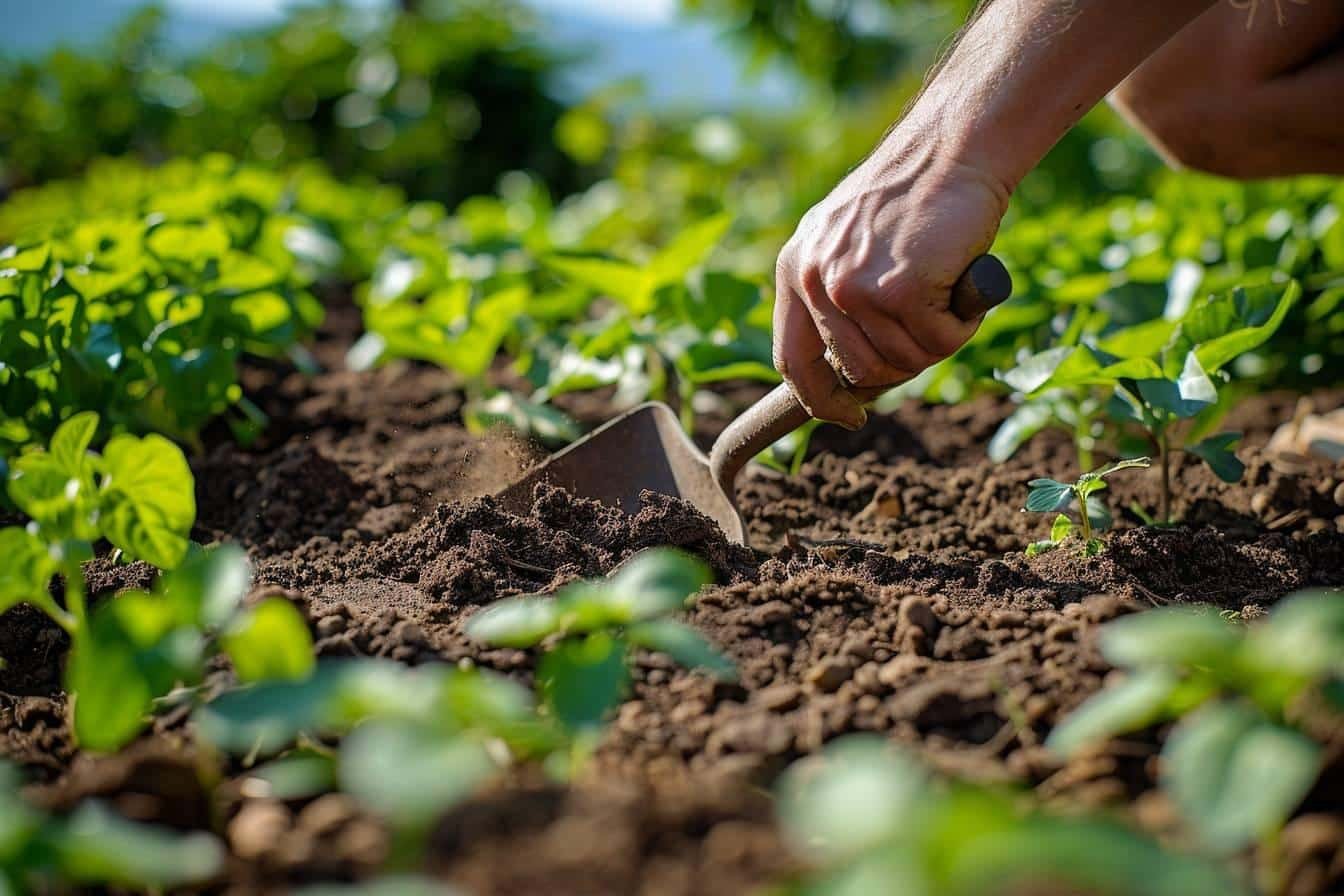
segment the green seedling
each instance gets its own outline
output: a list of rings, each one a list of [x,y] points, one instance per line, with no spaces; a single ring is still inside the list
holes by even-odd
[[[156,701],[178,688],[199,682],[211,644],[229,655],[241,680],[306,675],[312,663],[311,639],[300,613],[285,599],[273,598],[247,609],[240,605],[250,583],[249,565],[241,550],[229,546],[205,551],[187,541],[195,516],[194,481],[181,450],[161,436],[113,436],[101,454],[88,450],[100,423],[97,415],[86,411],[61,424],[46,450],[31,451],[13,459],[8,472],[8,496],[32,521],[28,526],[0,529],[0,553],[7,561],[0,573],[0,612],[17,603],[28,603],[46,613],[69,634],[73,647],[65,670],[65,688],[72,696],[74,732],[82,747],[100,751],[116,750],[140,732]],[[141,559],[166,571],[149,591],[131,590],[88,610],[82,565],[99,539],[107,539],[126,560]],[[61,581],[64,607],[50,593],[55,579]]]
[[[665,653],[686,667],[701,668],[721,678],[733,678],[734,667],[692,628],[671,618],[711,577],[701,562],[672,549],[650,549],[629,560],[608,580],[585,580],[566,586],[552,596],[533,595],[501,600],[473,617],[466,628],[469,636],[493,646],[526,648],[547,645],[538,665],[538,681],[544,707],[567,729],[582,741],[590,741],[627,690],[629,654],[637,647]]]
[[[215,837],[205,832],[183,833],[127,820],[97,802],[85,802],[66,818],[54,817],[25,803],[19,796],[19,776],[11,766],[0,761],[0,895],[36,892],[67,892],[76,887],[102,890],[107,887],[138,891],[160,891],[209,882],[223,870],[226,852]]]
[[[195,712],[196,729],[205,740],[250,762],[275,757],[255,772],[259,787],[290,797],[319,793],[333,782],[394,825],[400,862],[412,862],[432,821],[514,761],[538,761],[558,775],[567,777],[590,751],[612,709],[623,698],[628,682],[628,655],[636,646],[664,652],[683,663],[729,677],[734,669],[691,628],[670,619],[709,578],[701,563],[672,549],[653,549],[636,556],[609,580],[574,582],[553,596],[529,596],[502,600],[474,616],[468,634],[494,646],[531,647],[547,643],[536,672],[537,697],[509,678],[475,668],[428,665],[411,669],[386,660],[361,659],[323,662],[308,678],[265,682],[224,694]],[[299,746],[343,737],[336,753]]]
[[[1125,469],[1148,468],[1151,464],[1148,457],[1122,460],[1082,475],[1073,483],[1065,483],[1049,478],[1031,479],[1025,510],[1033,512],[1053,512],[1057,514],[1052,525],[1049,539],[1029,544],[1026,554],[1034,556],[1056,548],[1074,533],[1075,526],[1080,530],[1083,556],[1095,556],[1104,549],[1104,543],[1094,534],[1109,528],[1112,518],[1109,509],[1100,498],[1091,498],[1096,492],[1107,488],[1106,477]],[[1069,515],[1068,510],[1076,500],[1078,506],[1076,521]]]
[[[1005,458],[1035,432],[1065,420],[1058,408],[1073,408],[1072,427],[1079,436],[1092,431],[1091,416],[1080,411],[1092,395],[1108,395],[1105,411],[1119,427],[1138,426],[1152,449],[1162,472],[1161,522],[1173,520],[1172,456],[1182,451],[1202,459],[1217,476],[1227,482],[1239,482],[1245,467],[1232,450],[1240,434],[1225,432],[1194,441],[1193,436],[1213,429],[1223,408],[1214,376],[1238,357],[1265,342],[1276,331],[1302,292],[1296,280],[1287,284],[1241,288],[1194,303],[1179,320],[1157,319],[1100,333],[1089,340],[1062,345],[1028,357],[1011,370],[995,375],[1015,390],[1025,402],[992,439],[999,458]]]
[[[1019,796],[966,783],[938,779],[911,757],[875,737],[860,735],[840,739],[818,756],[799,761],[784,774],[779,790],[780,822],[787,840],[808,870],[772,892],[779,896],[824,896],[895,893],[959,896],[1020,891],[1122,893],[1134,896],[1217,896],[1248,893],[1238,882],[1198,859],[1177,854],[1111,820],[1032,809]]]
[[[1210,848],[1231,852],[1257,840],[1268,845],[1315,782],[1323,761],[1323,749],[1298,723],[1307,704],[1334,704],[1336,712],[1344,708],[1344,593],[1319,591],[1298,593],[1281,601],[1263,622],[1237,624],[1210,610],[1162,608],[1119,619],[1102,628],[1101,649],[1108,660],[1129,673],[1121,683],[1096,694],[1052,731],[1047,745],[1067,757],[1116,735],[1143,729],[1170,719],[1179,720],[1163,747],[1162,782],[1187,822]]]
[[[283,180],[274,183],[274,208],[258,205],[256,181],[203,163],[194,174],[189,199],[178,182],[139,194],[131,187],[119,207],[94,216],[67,197],[49,210],[40,193],[5,207],[19,242],[0,251],[0,455],[12,455],[51,436],[60,422],[83,410],[97,410],[114,430],[161,432],[196,446],[200,429],[221,414],[244,439],[256,434],[266,417],[242,395],[235,366],[242,355],[283,356],[314,331],[324,311],[308,289],[314,270],[299,255],[319,237],[315,228],[281,212]],[[107,207],[100,196],[87,196],[91,208]]]

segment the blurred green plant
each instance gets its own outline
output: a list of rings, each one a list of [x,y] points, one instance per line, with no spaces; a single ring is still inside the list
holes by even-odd
[[[32,523],[0,529],[0,555],[7,559],[0,573],[0,613],[21,602],[35,606],[62,627],[73,642],[64,677],[65,690],[72,695],[73,731],[81,747],[112,752],[136,737],[157,702],[175,690],[200,682],[212,640],[231,658],[240,680],[303,677],[312,666],[312,642],[303,618],[289,601],[273,597],[247,609],[239,605],[250,583],[249,565],[241,549],[225,546],[203,550],[187,541],[196,513],[193,477],[179,448],[160,436],[114,435],[100,455],[88,450],[99,423],[96,413],[84,412],[61,424],[46,450],[31,450],[14,459],[7,472],[8,497]],[[142,559],[164,570],[151,591],[128,590],[88,611],[82,564],[93,557],[94,543],[105,538],[124,560]],[[50,589],[59,576],[64,606],[57,603]]]
[[[709,577],[700,562],[670,549],[651,549],[630,560],[608,581],[571,583],[553,597],[528,596],[500,601],[471,618],[468,634],[493,646],[528,647],[549,641],[536,669],[536,696],[509,678],[469,666],[426,665],[414,668],[376,659],[326,661],[306,678],[267,682],[228,692],[196,710],[194,723],[203,739],[250,762],[277,756],[253,773],[268,792],[291,798],[321,792],[335,783],[393,826],[402,861],[418,854],[430,823],[512,762],[538,761],[559,777],[570,777],[590,752],[610,712],[623,698],[628,680],[628,654],[636,647],[664,652],[685,665],[728,677],[734,668],[689,627],[669,619]],[[336,737],[343,739],[335,752],[314,745]]]
[[[309,290],[316,276],[339,266],[343,249],[326,226],[293,210],[296,203],[322,208],[315,176],[280,177],[212,156],[198,163],[173,163],[153,171],[122,164],[97,169],[81,182],[56,184],[16,196],[0,208],[0,232],[14,241],[0,255],[0,456],[50,436],[59,422],[79,410],[97,410],[109,431],[158,432],[192,443],[206,422],[223,413],[241,437],[253,435],[266,419],[242,394],[235,366],[242,355],[307,357],[299,345],[322,320],[323,308]]]
[[[1221,896],[1250,892],[1236,880],[1196,858],[1179,855],[1113,821],[1032,809],[1018,796],[961,782],[938,780],[913,759],[875,737],[860,735],[837,740],[818,756],[799,761],[786,772],[779,786],[779,815],[786,837],[809,870],[772,892],[781,896],[852,896],[879,893],[942,896],[1019,892],[1084,892],[1120,896]]]
[[[1101,630],[1101,650],[1108,661],[1128,672],[1123,681],[1094,695],[1053,730],[1046,744],[1069,757],[1116,735],[1145,729],[1164,721],[1178,720],[1163,746],[1162,784],[1187,822],[1208,847],[1229,853],[1255,841],[1272,846],[1273,838],[1314,785],[1322,765],[1322,745],[1311,737],[1312,725],[1339,719],[1344,707],[1344,594],[1309,590],[1282,599],[1263,622],[1237,624],[1208,609],[1161,608],[1118,619]]]
[[[593,746],[609,713],[622,701],[629,684],[628,658],[636,647],[663,653],[688,668],[700,668],[719,678],[735,679],[735,667],[692,628],[671,618],[712,577],[700,561],[672,549],[654,548],[639,553],[625,563],[608,581],[584,580],[567,585],[553,595],[529,595],[501,600],[470,618],[466,631],[470,637],[496,647],[529,648],[548,643],[537,667],[537,680],[544,707],[573,738],[577,761]]]
[[[204,832],[183,833],[127,820],[96,801],[84,802],[69,817],[54,817],[25,803],[19,796],[19,777],[14,767],[0,761],[0,895],[11,896],[33,892],[64,892],[69,887],[111,887],[141,890],[165,890],[210,882],[224,869],[225,850],[213,836]]]
[[[369,176],[400,185],[417,198],[457,201],[486,187],[507,171],[529,168],[566,193],[579,186],[577,167],[556,147],[552,133],[565,107],[550,94],[562,61],[538,43],[535,24],[515,0],[446,0],[416,4],[416,10],[335,3],[297,8],[279,25],[224,40],[186,58],[171,51],[160,13],[150,9],[135,16],[103,48],[89,52],[59,49],[38,60],[0,59],[0,160],[0,191],[79,174],[97,156],[135,154],[150,160],[217,152],[276,166],[317,158],[340,177]]]

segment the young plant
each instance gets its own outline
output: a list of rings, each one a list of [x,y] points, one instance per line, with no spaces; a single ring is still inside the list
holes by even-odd
[[[1129,672],[1124,681],[1095,695],[1053,730],[1047,744],[1065,757],[1116,735],[1146,728],[1169,719],[1179,720],[1163,746],[1162,783],[1182,815],[1209,848],[1233,852],[1254,841],[1269,843],[1314,784],[1323,762],[1323,748],[1298,724],[1299,712],[1314,695],[1344,710],[1344,596],[1338,592],[1300,592],[1281,601],[1265,621],[1239,625],[1212,611],[1183,608],[1158,608],[1111,622],[1101,632],[1101,649],[1107,660]]]
[[[1074,483],[1065,483],[1049,478],[1037,478],[1029,482],[1029,493],[1024,510],[1034,512],[1057,512],[1048,540],[1033,542],[1026,550],[1027,556],[1034,556],[1056,548],[1072,534],[1076,525],[1080,531],[1083,556],[1096,556],[1105,546],[1095,533],[1109,528],[1112,518],[1106,504],[1099,498],[1090,501],[1090,495],[1107,488],[1106,477],[1121,470],[1150,467],[1151,461],[1146,457],[1121,460],[1094,471],[1082,474]],[[1069,507],[1075,500],[1078,506],[1076,514],[1077,522],[1069,515]]]
[[[0,612],[17,603],[28,603],[46,613],[68,633],[72,646],[63,681],[72,698],[73,730],[82,747],[102,751],[114,750],[137,736],[156,701],[175,688],[199,682],[212,638],[231,658],[242,680],[306,674],[312,662],[311,639],[302,618],[290,602],[275,597],[246,610],[239,605],[250,583],[249,567],[243,551],[229,546],[203,550],[187,541],[195,516],[194,481],[181,450],[161,436],[114,436],[101,454],[88,450],[100,422],[96,413],[82,412],[61,424],[46,450],[31,451],[13,460],[8,473],[8,496],[32,521],[28,526],[0,529],[0,555],[7,559],[0,571]],[[92,558],[94,542],[106,538],[125,560],[142,559],[166,571],[148,592],[133,589],[101,603],[92,613],[86,604],[82,563]],[[51,596],[54,581],[61,583],[64,607]]]
[[[548,639],[550,647],[537,666],[537,697],[509,678],[475,668],[432,665],[408,668],[386,660],[365,659],[324,662],[307,679],[266,682],[223,694],[195,712],[196,730],[206,741],[249,760],[280,756],[256,772],[261,784],[290,798],[316,793],[333,782],[392,824],[403,863],[415,856],[431,822],[513,761],[540,761],[557,776],[568,776],[594,744],[609,713],[622,697],[628,681],[627,656],[635,645],[663,651],[682,662],[728,676],[734,669],[690,628],[667,618],[709,579],[700,563],[673,550],[654,549],[632,558],[611,580],[574,582],[552,597],[530,596],[502,600],[474,617],[468,629],[472,636],[493,645],[528,648]],[[291,747],[337,737],[344,738],[336,752]]]
[[[0,761],[0,895],[36,892],[68,892],[68,888],[81,887],[102,890],[107,887],[137,891],[160,891],[209,882],[224,868],[225,851],[215,837],[202,831],[186,834],[127,820],[97,802],[85,802],[68,817],[58,818],[27,805],[19,796],[19,776],[12,767]]]
[[[687,667],[704,669],[721,678],[735,677],[734,666],[692,628],[669,617],[685,608],[688,599],[712,579],[703,563],[673,549],[646,549],[625,563],[609,580],[583,580],[563,587],[553,596],[533,595],[504,599],[481,611],[468,622],[467,634],[494,647],[530,648],[549,642],[536,671],[543,706],[573,736],[581,750],[594,741],[609,713],[623,698],[629,683],[628,659],[634,647],[663,652]]]
[[[1245,466],[1231,450],[1240,434],[1223,432],[1192,442],[1194,435],[1212,430],[1223,408],[1213,376],[1242,355],[1265,342],[1276,331],[1302,292],[1299,283],[1241,288],[1194,303],[1178,320],[1158,319],[1101,332],[1085,340],[1052,348],[1028,357],[1012,370],[995,375],[1013,388],[1026,404],[1007,421],[992,441],[1004,459],[1026,439],[1055,420],[1053,408],[1063,400],[1068,407],[1081,407],[1086,398],[1096,393],[1107,395],[1106,412],[1120,427],[1138,425],[1162,469],[1161,522],[1173,521],[1172,458],[1180,450],[1201,458],[1224,482],[1239,482]]]
[[[966,783],[936,779],[914,759],[875,737],[860,735],[837,740],[818,756],[799,761],[784,774],[779,790],[780,821],[787,840],[808,869],[772,892],[778,896],[826,896],[886,893],[937,894],[944,896],[1018,892],[1070,892],[1123,893],[1132,896],[1186,896],[1190,894],[1246,894],[1246,888],[1201,860],[1168,852],[1153,841],[1111,821],[1029,808],[1018,796]]]

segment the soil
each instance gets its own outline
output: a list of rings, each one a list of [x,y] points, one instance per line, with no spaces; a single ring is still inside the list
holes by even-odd
[[[1052,726],[1104,683],[1111,671],[1095,646],[1099,624],[1153,605],[1199,602],[1251,619],[1297,588],[1344,585],[1344,508],[1334,502],[1344,465],[1271,461],[1257,449],[1293,409],[1294,395],[1258,396],[1234,410],[1249,471],[1241,484],[1227,485],[1193,462],[1174,470],[1184,526],[1145,529],[1125,510],[1103,556],[1085,560],[1062,550],[1027,559],[1021,549],[1048,529],[1048,518],[1019,512],[1029,478],[1075,473],[1066,440],[1043,434],[1006,465],[985,461],[982,447],[1008,408],[991,397],[952,407],[909,405],[853,434],[823,428],[798,476],[751,468],[738,485],[754,551],[731,545],[711,522],[683,502],[650,493],[632,516],[554,489],[540,489],[527,515],[505,513],[488,495],[523,471],[539,452],[503,434],[472,435],[461,424],[462,391],[448,374],[409,364],[358,374],[339,369],[345,326],[337,313],[315,351],[330,371],[310,378],[276,364],[248,368],[244,385],[275,423],[257,444],[243,449],[220,431],[194,463],[200,511],[196,539],[244,545],[257,565],[256,591],[289,595],[306,613],[322,656],[377,655],[410,664],[466,660],[527,679],[534,659],[527,651],[485,649],[463,636],[464,621],[499,597],[553,589],[577,577],[603,575],[642,547],[672,544],[704,557],[718,576],[687,617],[740,667],[740,683],[724,685],[649,653],[636,659],[635,684],[585,774],[568,787],[523,768],[441,819],[430,842],[429,867],[477,894],[741,894],[793,867],[775,827],[767,789],[782,767],[850,731],[880,732],[951,773],[1029,787],[1047,801],[1119,808],[1156,833],[1171,828],[1171,811],[1153,785],[1163,730],[1143,732],[1063,765],[1041,747]],[[82,755],[71,744],[59,682],[66,637],[38,613],[20,606],[0,619],[0,752],[27,767],[32,798],[59,810],[95,795],[135,818],[218,832],[231,847],[230,874],[213,889],[233,893],[279,892],[298,882],[359,878],[377,869],[389,851],[388,832],[339,793],[283,803],[254,795],[243,772],[195,749],[181,713],[160,718],[151,732],[117,757]],[[1331,765],[1282,839],[1287,893],[1314,894],[1344,890],[1344,734],[1335,733]],[[98,560],[88,570],[95,600],[150,582],[152,570]],[[1157,472],[1140,470],[1113,479],[1112,507],[1156,506]],[[722,393],[738,405],[758,388],[731,383]],[[606,413],[598,403],[570,409],[591,423]]]

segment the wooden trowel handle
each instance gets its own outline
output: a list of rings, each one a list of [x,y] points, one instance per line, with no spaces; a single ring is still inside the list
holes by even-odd
[[[779,439],[803,425],[810,417],[787,384],[781,384],[752,406],[728,426],[713,445],[710,458],[711,472],[726,495],[732,499],[734,481],[741,468],[752,458]],[[1011,279],[1001,260],[988,254],[976,258],[953,286],[950,308],[962,320],[971,321],[1009,298],[1012,288]],[[875,388],[855,388],[850,392],[863,403],[870,402],[894,386],[889,385]]]

